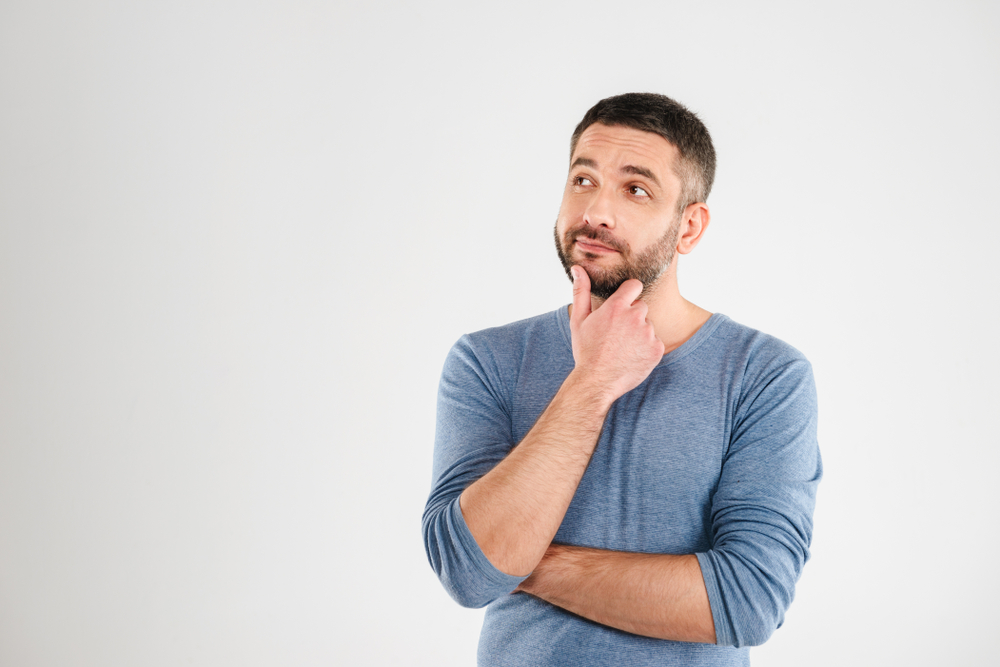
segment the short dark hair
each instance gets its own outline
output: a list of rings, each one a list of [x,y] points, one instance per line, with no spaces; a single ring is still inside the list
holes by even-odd
[[[716,155],[709,132],[700,119],[683,105],[666,96],[653,93],[626,93],[601,100],[588,110],[572,135],[570,157],[571,161],[580,136],[590,125],[598,123],[610,126],[622,126],[658,134],[677,148],[680,155],[677,167],[677,175],[682,183],[682,190],[678,206],[681,210],[691,203],[707,201],[715,175]]]

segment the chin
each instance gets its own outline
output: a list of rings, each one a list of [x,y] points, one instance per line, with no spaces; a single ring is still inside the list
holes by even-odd
[[[592,266],[605,270],[609,270],[614,268],[620,264],[619,257],[610,255],[598,255],[582,252],[578,256],[574,256],[574,261],[578,264],[585,267]]]

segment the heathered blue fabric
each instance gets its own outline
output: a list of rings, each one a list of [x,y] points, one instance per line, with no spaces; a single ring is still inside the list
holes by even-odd
[[[458,497],[466,487],[492,469],[526,435],[574,366],[566,307],[541,316],[461,337],[448,355],[440,384],[432,488],[422,526],[428,558],[447,590],[461,605],[487,608],[479,646],[479,665],[686,665],[748,665],[748,646],[760,644],[780,625],[809,552],[815,495],[822,468],[816,437],[816,396],[810,365],[800,352],[780,341],[715,313],[691,339],[664,357],[647,379],[613,405],[590,463],[554,541],[559,543],[631,552],[697,554],[708,593],[717,635],[717,646],[643,638],[594,623],[525,594],[509,595],[522,579],[498,571],[481,552],[462,517]]]

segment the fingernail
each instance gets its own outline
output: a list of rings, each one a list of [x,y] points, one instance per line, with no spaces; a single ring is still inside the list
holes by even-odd
[[[573,282],[576,282],[578,276],[576,267],[572,267],[571,270],[572,278]]]

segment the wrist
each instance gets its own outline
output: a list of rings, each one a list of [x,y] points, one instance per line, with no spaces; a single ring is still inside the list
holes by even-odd
[[[591,406],[603,415],[609,411],[613,403],[622,395],[603,378],[599,375],[576,367],[571,372],[562,386],[581,400],[585,404]]]
[[[575,572],[579,573],[586,563],[585,550],[575,547],[552,543],[549,547],[528,578],[521,583],[517,590],[532,595],[561,606],[565,605],[563,586],[568,583],[567,576],[572,577]]]

